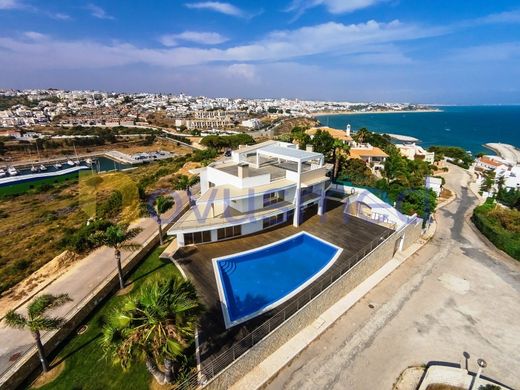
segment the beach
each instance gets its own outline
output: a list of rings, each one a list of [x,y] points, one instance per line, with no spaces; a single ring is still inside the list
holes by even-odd
[[[423,113],[440,112],[443,110],[439,109],[424,109],[422,110],[395,110],[373,111],[350,111],[346,110],[340,111],[324,111],[316,112],[312,113],[313,116],[332,115],[354,115],[377,114],[388,114],[411,113]]]
[[[488,143],[483,145],[496,153],[501,157],[516,164],[520,164],[520,150],[514,146],[509,144],[497,143]]]

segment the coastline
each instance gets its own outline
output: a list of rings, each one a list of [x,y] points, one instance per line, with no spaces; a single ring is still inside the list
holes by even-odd
[[[498,143],[487,143],[483,145],[483,146],[492,151],[502,158],[517,164],[520,164],[520,150],[515,146],[510,144]]]
[[[423,113],[444,112],[440,109],[429,109],[427,110],[403,110],[399,111],[393,110],[366,112],[368,111],[323,111],[311,114],[315,117],[320,116],[345,115],[357,115],[380,114],[388,114],[411,113]]]

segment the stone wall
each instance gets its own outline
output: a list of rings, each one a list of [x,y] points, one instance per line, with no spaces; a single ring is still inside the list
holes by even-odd
[[[396,249],[400,246],[401,239],[404,235],[403,249],[408,248],[420,236],[422,220],[418,218],[417,222],[412,222],[391,236],[371,252],[367,256],[315,298],[282,324],[265,338],[245,353],[232,364],[208,383],[205,388],[210,389],[227,389],[303,329],[312,323],[325,311],[360,284],[392,258]]]

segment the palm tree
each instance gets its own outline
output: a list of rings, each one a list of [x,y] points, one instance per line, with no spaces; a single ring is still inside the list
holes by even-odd
[[[133,251],[139,249],[141,245],[131,240],[137,236],[142,230],[141,228],[134,228],[130,229],[125,225],[120,224],[109,226],[102,235],[101,240],[104,245],[114,249],[115,258],[116,262],[121,290],[124,288],[124,282],[121,263],[121,251],[126,250]]]
[[[199,176],[188,177],[187,175],[180,174],[173,176],[172,183],[173,189],[180,191],[185,190],[191,205],[191,196],[190,187],[196,184],[199,180]]]
[[[338,175],[340,160],[342,153],[344,153],[348,155],[350,152],[350,146],[343,141],[338,139],[335,139],[333,144],[332,155],[333,160],[334,164],[333,175],[332,180],[336,179]]]
[[[111,358],[114,363],[119,363],[125,369],[129,367],[133,361],[141,361],[145,363],[148,370],[160,384],[171,383],[173,379],[176,360],[193,341],[196,327],[202,307],[198,301],[194,286],[188,281],[178,278],[173,278],[145,284],[139,294],[127,298],[125,302],[109,316],[108,320],[102,330],[102,337],[100,341],[106,357]]]
[[[162,196],[157,197],[154,203],[154,205],[150,213],[155,217],[158,224],[159,235],[160,241],[160,245],[163,245],[163,241],[162,222],[161,215],[171,208],[175,203],[172,197],[168,196],[164,196],[160,195]]]
[[[64,320],[58,317],[49,317],[45,316],[46,311],[62,305],[66,302],[71,301],[70,297],[66,294],[62,294],[55,296],[50,294],[46,294],[38,297],[29,304],[26,317],[11,309],[5,316],[5,323],[10,327],[18,329],[28,329],[31,333],[35,341],[43,371],[47,372],[49,367],[46,359],[43,345],[41,339],[41,331],[47,331],[59,329],[62,325]]]
[[[367,138],[370,134],[370,132],[365,128],[360,128],[355,134],[356,141],[359,143],[363,143]]]

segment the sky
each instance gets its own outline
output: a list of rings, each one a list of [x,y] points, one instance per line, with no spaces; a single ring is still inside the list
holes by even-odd
[[[280,97],[323,100],[432,103],[437,104],[520,104],[520,2],[504,0],[268,0],[261,1],[135,0],[0,0],[0,88],[43,88],[88,89],[125,92],[182,93],[215,97]]]

